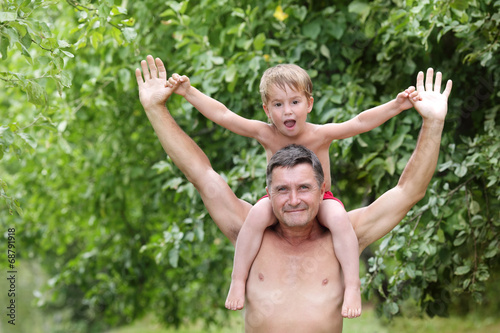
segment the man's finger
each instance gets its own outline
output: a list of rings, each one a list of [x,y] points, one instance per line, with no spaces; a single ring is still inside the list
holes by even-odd
[[[452,89],[452,80],[448,80],[444,91],[443,94],[445,97],[446,95],[447,99],[450,94]]]
[[[145,81],[152,78],[151,77],[148,67],[147,62],[144,60],[141,61],[141,66]]]
[[[166,79],[167,77],[167,72],[163,63],[160,58],[156,58],[155,61],[157,69],[158,67],[159,77],[161,79]]]
[[[138,67],[135,71],[136,78],[137,80],[138,86],[140,86],[145,83],[144,82],[141,71]]]
[[[434,92],[441,93],[442,74],[441,72],[437,72],[434,86]]]
[[[433,68],[428,68],[427,72],[426,77],[425,83],[426,91],[432,91],[433,83]]]
[[[156,78],[158,77],[157,72],[157,70],[154,59],[151,55],[148,55],[147,58],[147,62],[149,66],[150,76],[152,78]]]
[[[424,77],[424,73],[421,71],[420,70],[417,76],[417,78],[416,87],[418,92],[421,93],[424,91],[424,87],[423,83]]]

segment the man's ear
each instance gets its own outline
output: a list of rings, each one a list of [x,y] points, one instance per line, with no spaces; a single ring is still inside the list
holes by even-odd
[[[326,190],[326,184],[324,181],[322,185],[320,188],[321,197],[322,199],[324,195]]]
[[[270,192],[267,186],[266,187],[266,192],[269,197],[270,197]]]

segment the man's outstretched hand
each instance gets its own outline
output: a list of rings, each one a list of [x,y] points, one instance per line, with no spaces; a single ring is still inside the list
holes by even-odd
[[[433,80],[434,72],[432,68],[429,68],[426,73],[425,84],[424,83],[424,72],[419,72],[417,76],[416,88],[419,96],[420,97],[418,101],[412,101],[415,108],[424,119],[431,119],[444,121],[447,113],[447,103],[452,87],[452,81],[448,80],[444,91],[441,94],[442,73],[437,71],[435,81],[434,83]]]
[[[167,73],[163,63],[159,58],[154,59],[151,55],[147,55],[146,60],[141,61],[142,74],[141,69],[137,68],[135,72],[137,81],[139,88],[139,96],[141,103],[146,111],[159,106],[163,107],[173,91],[170,87],[165,87]],[[142,73],[144,73],[144,77],[143,79]]]

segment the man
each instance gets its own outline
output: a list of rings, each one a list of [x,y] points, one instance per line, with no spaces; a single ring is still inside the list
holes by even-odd
[[[316,183],[313,168],[307,164],[301,163],[292,167],[277,167],[270,172],[269,194],[279,223],[273,228],[266,230],[260,250],[252,266],[247,283],[245,326],[246,332],[342,332],[341,306],[343,288],[339,265],[334,253],[331,235],[317,222],[315,213],[324,189]],[[234,244],[251,205],[237,198],[222,178],[212,168],[208,159],[201,149],[179,127],[164,104],[173,91],[165,86],[167,74],[162,61],[149,56],[141,64],[144,80],[140,69],[136,70],[140,100],[153,127],[165,151],[198,191],[213,220],[228,239]],[[417,77],[417,90],[421,99],[413,104],[424,120],[416,148],[405,168],[396,187],[388,191],[369,206],[354,210],[348,213],[359,242],[359,253],[370,244],[385,235],[399,223],[415,203],[423,197],[436,167],[442,131],[447,110],[447,101],[452,85],[450,80],[441,94],[441,73],[437,73],[435,83],[433,83],[434,70],[428,69],[424,84],[424,75],[421,71]]]

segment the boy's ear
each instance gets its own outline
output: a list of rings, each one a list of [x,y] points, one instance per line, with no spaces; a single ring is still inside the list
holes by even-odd
[[[312,110],[314,102],[314,98],[311,96],[309,99],[308,113],[310,113]]]
[[[262,104],[264,110],[268,118],[270,118],[269,110],[268,109],[266,105],[267,104]]]

